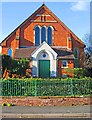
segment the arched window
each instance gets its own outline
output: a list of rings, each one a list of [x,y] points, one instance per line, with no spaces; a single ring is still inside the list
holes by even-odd
[[[78,58],[79,54],[78,48],[75,48],[74,51],[74,58],[75,56],[74,63],[74,67],[77,68],[79,67],[78,60],[79,56]]]
[[[77,58],[78,58],[78,49],[76,47],[74,50],[74,57]]]
[[[42,44],[45,40],[46,42],[46,28],[43,26],[41,30],[41,42]]]
[[[34,29],[35,31],[35,44],[36,46],[39,45],[45,41],[46,42],[50,45],[52,45],[52,37],[53,27],[51,26],[47,26],[49,27],[43,26],[41,27],[37,25],[37,27],[36,25]]]
[[[8,54],[11,58],[12,56],[12,49],[10,49],[12,48],[8,49]]]
[[[52,28],[50,27],[48,27],[48,32],[47,30],[48,38],[48,44],[51,45],[52,45]]]
[[[35,45],[40,45],[40,28],[41,27],[37,26],[35,28]]]
[[[62,68],[67,68],[68,67],[68,63],[67,60],[63,60],[62,63]]]

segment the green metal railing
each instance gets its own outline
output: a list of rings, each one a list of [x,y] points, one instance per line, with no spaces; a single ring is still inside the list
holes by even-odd
[[[29,81],[25,80],[2,80],[1,83],[2,88],[1,93],[2,96],[73,96],[80,95],[78,96],[85,95],[90,95],[91,91],[91,86],[92,84],[91,80],[74,80],[70,79],[72,80],[64,80],[66,81],[58,80],[27,80]]]

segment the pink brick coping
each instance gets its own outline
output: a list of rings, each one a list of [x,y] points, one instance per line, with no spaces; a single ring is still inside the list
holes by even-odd
[[[92,104],[92,102],[90,101],[92,101],[90,97],[2,97],[2,99],[0,99],[0,104],[5,103],[9,103],[13,104],[17,106],[69,106],[84,105],[88,105]]]

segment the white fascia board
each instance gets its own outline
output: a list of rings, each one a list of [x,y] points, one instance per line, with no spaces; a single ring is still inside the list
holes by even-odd
[[[36,48],[32,53],[32,55],[31,53],[32,57],[36,57],[39,52],[43,50],[45,50],[43,51],[47,50],[52,53],[53,53],[55,59],[57,57],[57,53],[45,42],[44,42]]]

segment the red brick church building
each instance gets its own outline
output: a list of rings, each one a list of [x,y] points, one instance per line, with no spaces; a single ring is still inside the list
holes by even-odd
[[[28,18],[20,25],[9,35],[1,42],[2,52],[2,54],[5,54],[10,56],[15,59],[23,58],[27,58],[30,59],[30,67],[32,70],[32,76],[39,77],[55,77],[59,76],[61,77],[66,75],[69,76],[65,70],[65,68],[68,68],[81,67],[81,63],[83,56],[84,48],[85,46],[83,42],[58,18],[55,14],[51,12],[47,6],[43,4],[39,9],[38,9]]]

